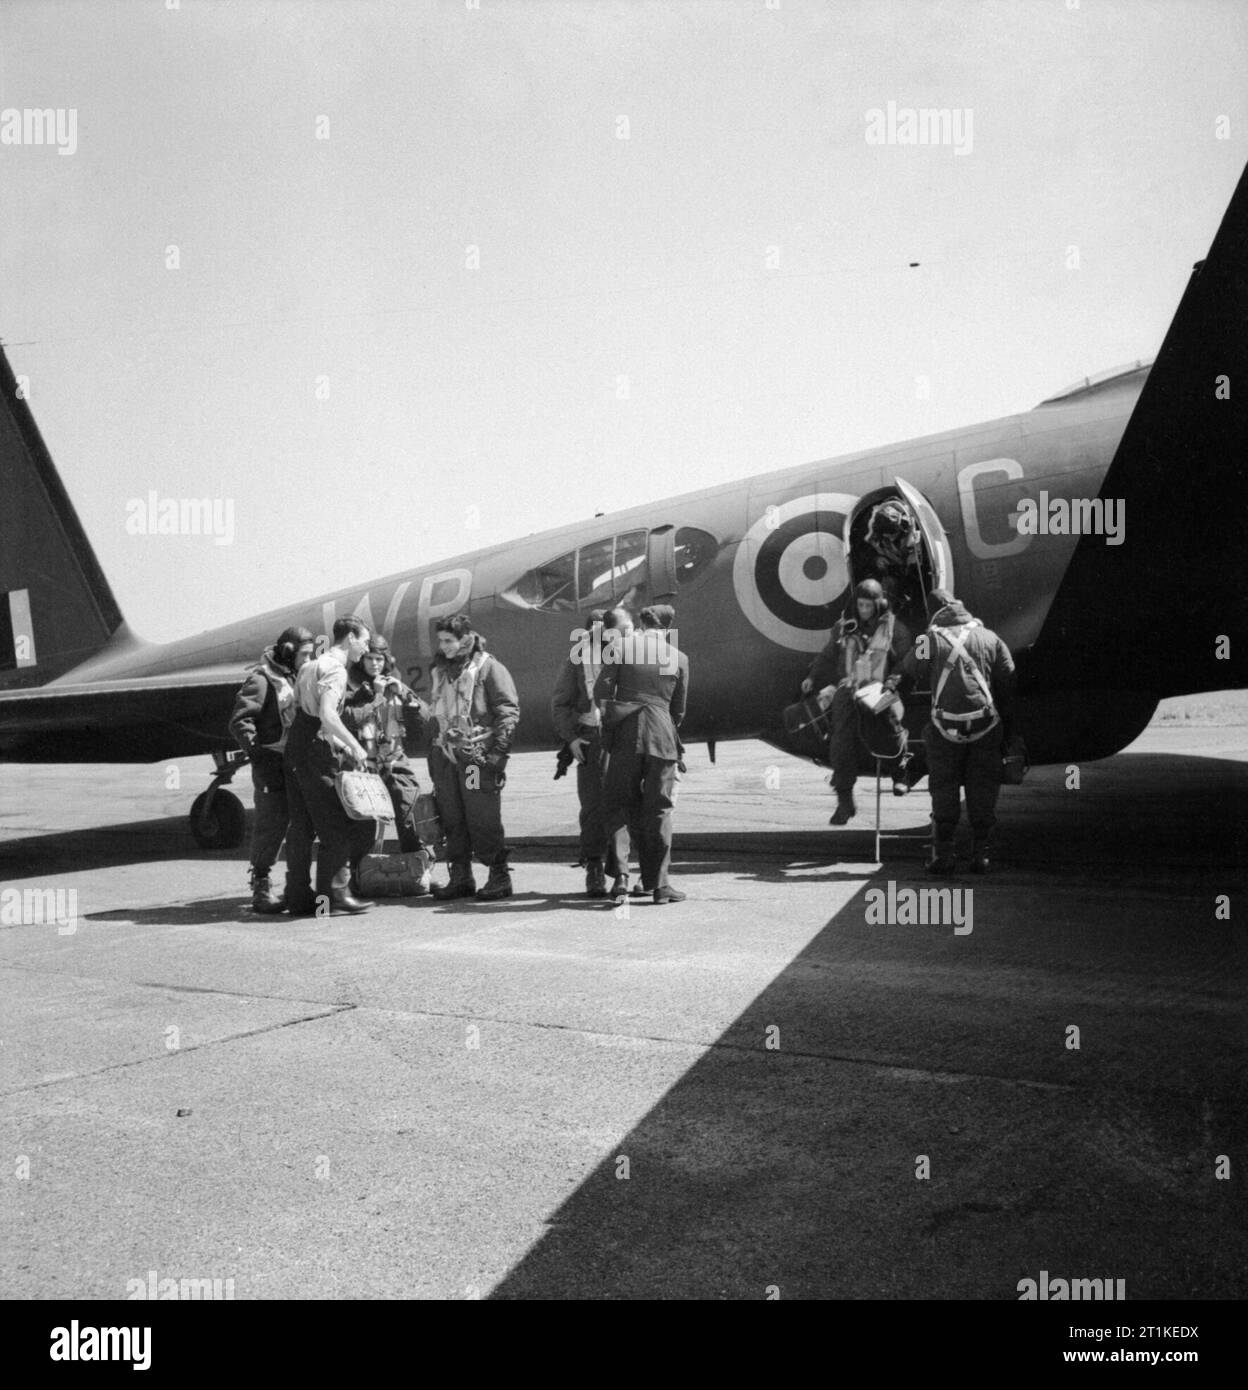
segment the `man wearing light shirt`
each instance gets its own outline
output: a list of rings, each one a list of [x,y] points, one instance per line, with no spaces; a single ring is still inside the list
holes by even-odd
[[[348,689],[347,665],[359,660],[367,648],[370,632],[359,618],[340,618],[333,625],[333,645],[321,656],[306,663],[297,677],[295,691],[297,708],[284,753],[289,791],[290,824],[287,834],[287,909],[294,915],[322,915],[365,912],[370,906],[350,893],[351,859],[368,851],[376,835],[375,823],[350,819],[343,807],[336,790],[336,775],[340,769],[339,749],[362,767],[367,752],[342,721],[340,713]],[[315,895],[311,883],[311,853],[313,839],[319,840]]]

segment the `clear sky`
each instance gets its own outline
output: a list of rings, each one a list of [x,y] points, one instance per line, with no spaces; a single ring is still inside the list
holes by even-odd
[[[1155,353],[1195,260],[1204,255],[1248,155],[1248,7],[1241,0],[675,1],[659,4],[532,0],[310,0],[306,3],[6,0],[0,8],[0,108],[76,111],[75,150],[0,143],[0,334],[123,610],[139,634],[163,641],[320,592],[652,498],[1023,410],[1084,374]],[[233,500],[233,541],[127,532],[128,502],[156,494]],[[960,112],[961,144],[869,143],[869,112],[889,106]]]

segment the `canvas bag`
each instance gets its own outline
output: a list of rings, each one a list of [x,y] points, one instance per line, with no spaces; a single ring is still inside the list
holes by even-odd
[[[365,855],[357,870],[360,893],[367,898],[380,898],[419,896],[429,892],[433,857],[429,851],[421,850],[404,853],[388,854],[373,853]]]
[[[346,814],[353,820],[376,820],[389,822],[394,820],[394,808],[389,791],[378,773],[351,769],[338,771],[335,777],[335,787]]]

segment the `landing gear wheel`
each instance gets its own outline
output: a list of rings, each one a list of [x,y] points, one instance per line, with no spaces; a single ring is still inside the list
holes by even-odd
[[[243,842],[245,827],[245,812],[242,802],[231,792],[218,789],[209,802],[210,793],[206,791],[196,798],[190,810],[190,826],[192,835],[200,848],[210,850],[237,848]]]

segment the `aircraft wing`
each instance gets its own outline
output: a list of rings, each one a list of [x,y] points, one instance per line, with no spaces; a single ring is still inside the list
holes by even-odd
[[[233,747],[224,729],[236,694],[246,674],[247,663],[233,663],[161,675],[73,683],[68,680],[34,688],[0,693],[0,753],[12,761],[61,760],[68,748],[93,761],[152,761],[169,756]]]
[[[1117,546],[1096,535],[1081,536],[1036,644],[1027,655],[1027,676],[1032,688],[1146,690],[1162,696],[1248,685],[1248,184],[1248,170],[1241,177],[1206,259],[1196,266],[1100,490],[1102,498],[1123,500],[1126,538]]]

